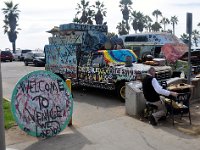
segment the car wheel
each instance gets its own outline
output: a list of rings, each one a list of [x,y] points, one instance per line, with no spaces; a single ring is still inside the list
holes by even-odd
[[[28,62],[26,60],[25,62],[24,60],[25,66],[28,66]]]
[[[37,62],[34,62],[35,67],[38,67],[39,66]]]
[[[11,58],[10,62],[14,61],[12,60]]]
[[[117,86],[116,90],[117,94],[120,99],[120,101],[124,103],[125,101],[125,83],[121,83]]]

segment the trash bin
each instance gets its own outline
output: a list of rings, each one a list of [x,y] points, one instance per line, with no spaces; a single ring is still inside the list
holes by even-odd
[[[199,100],[200,96],[200,91],[199,93],[200,89],[200,78],[192,78],[191,81],[192,84],[195,88],[192,89],[192,100],[197,101],[195,100]]]
[[[146,101],[143,95],[142,87],[142,83],[139,81],[130,81],[132,82],[128,82],[126,83],[125,92],[125,103],[126,113],[129,115],[133,116],[141,114],[143,111],[144,110]]]

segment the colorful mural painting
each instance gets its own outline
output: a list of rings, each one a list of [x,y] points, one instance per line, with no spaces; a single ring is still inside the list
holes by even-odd
[[[82,50],[85,51],[93,51],[95,50],[102,49],[104,45],[107,40],[107,38],[105,34],[101,32],[97,31],[87,31],[83,33],[83,37],[82,42],[83,40],[82,46]]]
[[[71,30],[80,31],[97,31],[104,32],[108,32],[108,27],[105,25],[97,25],[81,24],[74,23],[71,23],[67,24],[61,24],[59,27],[61,31]]]
[[[23,77],[16,85],[13,92],[12,97],[11,103],[12,107],[12,112],[17,123],[19,127],[30,135],[37,137],[41,137],[44,138],[54,136],[63,130],[68,124],[72,116],[73,107],[73,103],[72,96],[65,82],[58,76],[50,72],[46,71],[36,71],[28,74]]]
[[[49,44],[53,46],[60,45],[80,45],[82,50],[86,51],[97,50],[102,48],[107,40],[107,35],[106,37],[107,30],[107,26],[105,25],[90,25],[82,24],[70,23],[68,24],[63,24],[59,26],[59,29],[57,26],[56,32],[56,36],[50,37],[49,38]],[[46,32],[52,33],[52,35],[55,35],[55,30],[51,30]]]
[[[131,57],[132,61],[132,63],[137,62],[137,55],[131,50],[126,50],[123,49],[119,50],[115,50],[109,51],[111,50],[103,50],[98,52],[103,52],[104,57],[106,62],[109,63],[120,63],[124,64],[126,61],[126,57],[129,56]]]
[[[76,50],[77,46],[69,44],[65,45],[60,45],[54,44],[56,45],[46,45],[45,47],[45,51],[46,55],[47,53],[49,54],[47,55],[46,56],[46,65],[47,63],[46,68],[50,68],[47,70],[55,70],[54,73],[63,74],[67,74],[71,76],[69,77],[75,78],[77,75],[77,67]]]

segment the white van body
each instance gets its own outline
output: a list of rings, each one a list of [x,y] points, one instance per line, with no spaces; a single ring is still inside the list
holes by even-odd
[[[125,47],[125,48],[132,49],[133,49],[136,54],[137,54],[139,58],[143,58],[145,56],[149,54],[153,55],[155,57],[160,57],[161,53],[161,47],[167,43],[179,43],[184,44],[184,42],[174,35],[170,33],[162,32],[151,32],[147,33],[143,33],[124,35],[118,37],[121,38]]]

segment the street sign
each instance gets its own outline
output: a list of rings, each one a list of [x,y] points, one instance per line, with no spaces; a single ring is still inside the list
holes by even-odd
[[[188,34],[192,34],[192,13],[187,13],[186,18],[186,31]]]
[[[50,72],[41,70],[42,71],[35,71],[28,74],[23,77],[16,85],[13,92],[11,102],[12,112],[17,123],[19,127],[30,135],[37,137],[49,137],[57,135],[60,132],[65,129],[69,122],[72,116],[73,102],[71,93],[65,82],[58,76]]]

